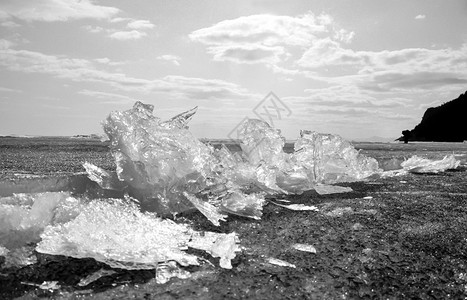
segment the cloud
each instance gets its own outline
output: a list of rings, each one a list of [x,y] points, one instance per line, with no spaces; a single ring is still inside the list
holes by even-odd
[[[127,104],[135,103],[136,99],[127,96],[114,93],[111,93],[99,91],[85,90],[87,89],[77,92],[80,94],[101,100],[104,100],[103,103],[122,104],[122,103]]]
[[[212,54],[215,61],[231,61],[233,62],[250,64],[257,63],[262,63],[275,64],[281,61],[281,57],[285,54],[284,48],[277,46],[276,47],[257,45],[236,45],[213,47],[208,50]]]
[[[0,86],[0,92],[16,93],[22,93],[23,91],[15,89],[14,89],[3,87]]]
[[[426,18],[426,15],[420,14],[416,16],[415,17],[416,20],[421,20]]]
[[[156,26],[147,20],[134,20],[130,22],[127,25],[128,28],[137,30],[140,29],[151,29],[155,27]]]
[[[7,21],[0,22],[0,26],[3,27],[12,28],[18,27],[22,26],[17,23],[9,20],[5,20]],[[0,15],[0,20],[2,19]]]
[[[167,76],[163,78],[163,86],[159,89],[177,95],[182,98],[202,100],[223,99],[227,100],[240,99],[248,99],[259,96],[251,94],[245,89],[236,84],[216,79],[208,79],[178,76]]]
[[[23,0],[5,0],[0,2],[0,10],[4,14],[0,14],[0,18],[10,18],[11,16],[28,22],[35,21],[42,21],[49,22],[74,20],[90,18],[91,19],[109,19],[121,11],[114,7],[95,5],[89,0],[37,0],[33,1]]]
[[[189,36],[190,40],[205,44],[214,61],[226,61],[241,64],[265,64],[275,72],[290,76],[301,75],[308,78],[325,82],[332,85],[353,85],[374,92],[387,92],[393,90],[401,90],[424,89],[431,84],[435,88],[464,84],[467,74],[467,45],[456,49],[447,48],[441,49],[410,48],[406,49],[377,51],[357,50],[348,46],[353,40],[355,33],[339,27],[330,15],[324,14],[317,16],[310,12],[303,15],[296,16],[252,15],[219,22],[211,26],[194,31]],[[400,74],[399,81],[397,75],[393,77],[386,74]]]
[[[120,17],[116,17],[110,20],[111,24],[112,23],[127,22],[132,20],[134,19],[128,18]]]
[[[350,85],[336,85],[323,88],[305,89],[306,96],[284,98],[287,100],[300,105],[327,107],[351,108],[374,109],[381,110],[405,107],[410,106],[410,102],[406,99],[396,98],[379,98],[372,94],[358,88],[358,86]]]
[[[166,55],[162,55],[157,57],[156,59],[170,62],[177,66],[180,66],[180,62],[181,58],[179,56],[167,54]]]
[[[411,48],[389,51],[356,51],[345,47],[339,42],[326,38],[318,41],[306,50],[300,59],[296,61],[296,66],[301,70],[312,70],[315,77],[320,77],[331,83],[344,82],[348,84],[353,83],[363,88],[375,91],[388,91],[394,89],[424,89],[430,85],[434,88],[439,88],[451,85],[462,85],[467,78],[467,43],[458,49],[447,48],[443,49]]]
[[[121,65],[124,63],[122,62],[118,62],[112,61],[108,58],[106,57],[102,57],[104,58],[97,58],[93,60],[97,62],[99,62],[98,63],[111,66],[116,66]]]
[[[152,79],[134,78],[121,73],[114,73],[99,69],[94,61],[83,59],[79,59],[62,56],[55,56],[27,50],[17,50],[10,47],[13,45],[6,42],[1,42],[5,45],[0,50],[0,67],[15,72],[44,74],[59,78],[76,82],[82,82],[102,84],[107,87],[111,87],[120,91],[146,94],[153,93],[163,93],[170,97],[175,98],[206,100],[211,100],[215,99],[231,101],[233,99],[250,99],[254,96],[245,89],[236,84],[221,80],[198,78],[179,76],[167,76],[162,78]],[[104,58],[100,63],[108,61]]]
[[[396,72],[392,72],[378,73],[371,77],[371,81],[360,85],[361,88],[377,91],[384,91],[402,89],[420,89],[431,90],[453,85],[465,86],[467,83],[467,78],[466,74],[459,74],[451,72],[433,72],[423,71],[421,72],[412,72],[408,73]]]
[[[350,49],[343,48],[340,43],[328,38],[324,38],[319,40],[318,40],[304,52],[301,58],[296,62],[299,67],[306,68],[320,68],[332,66],[348,66],[359,67],[364,64],[366,64],[369,58],[366,52],[362,51],[357,52]]]
[[[137,31],[138,30],[133,30],[131,31],[118,31],[113,33],[109,35],[110,38],[123,41],[126,40],[134,40],[139,39],[147,35],[145,32]]]
[[[97,33],[104,32],[105,30],[105,29],[99,26],[96,26],[86,25],[81,28],[83,28],[88,31],[92,33]]]
[[[235,19],[222,21],[211,26],[194,31],[188,36],[191,40],[207,45],[207,51],[218,61],[230,61],[238,63],[259,63],[276,64],[284,61],[291,56],[290,52],[291,48],[303,49],[309,47],[322,36],[334,36],[339,40],[350,42],[354,34],[343,29],[336,30],[331,16],[324,14],[317,16],[310,12],[296,17],[269,15],[265,14],[240,17]]]
[[[8,49],[9,48],[13,46],[14,46],[14,42],[13,44],[11,41],[3,39],[0,39],[0,50]]]
[[[128,22],[125,28],[115,29],[105,29],[99,26],[95,26],[87,25],[83,26],[84,29],[92,33],[99,33],[103,32],[107,33],[110,38],[123,41],[128,40],[134,40],[142,38],[147,36],[147,31],[155,27],[156,26],[147,20],[136,20],[129,18],[125,18],[117,17],[109,21],[112,23],[117,23]]]
[[[197,30],[191,33],[189,37],[193,40],[209,45],[219,45],[243,43],[267,45],[271,46],[281,44],[304,46],[308,45],[314,37],[315,33],[327,31],[326,25],[328,21],[322,22],[311,14],[312,13],[298,17],[265,15],[255,15],[243,17],[231,20],[226,20],[218,23],[210,27]]]

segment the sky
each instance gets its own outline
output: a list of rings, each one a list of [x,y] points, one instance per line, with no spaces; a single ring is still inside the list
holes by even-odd
[[[426,109],[454,99],[467,90],[467,0],[461,0],[321,0],[195,0],[95,0],[0,0],[0,134],[35,135],[69,135],[102,133],[102,122],[111,111],[130,109],[136,101],[154,105],[154,114],[164,120],[198,105],[198,110],[190,124],[190,130],[199,138],[228,138],[245,118],[262,118],[281,131],[288,140],[297,138],[301,129],[337,134],[350,139],[363,139],[374,136],[396,138],[419,123]]]

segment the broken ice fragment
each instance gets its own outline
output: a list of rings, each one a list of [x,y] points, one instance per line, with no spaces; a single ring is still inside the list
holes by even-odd
[[[86,161],[83,165],[88,175],[89,179],[97,183],[100,187],[104,189],[117,190],[122,190],[126,185],[118,179],[117,174],[109,172]]]
[[[39,284],[28,282],[21,282],[21,284],[33,286],[35,286],[41,289],[46,290],[53,290],[60,289],[61,286],[58,283],[58,281],[45,281],[41,284]]]
[[[449,169],[456,169],[460,165],[460,161],[456,159],[454,155],[445,156],[442,160],[432,160],[420,157],[415,155],[400,164],[406,170],[413,173],[435,173],[442,172]]]
[[[266,261],[271,264],[279,266],[287,267],[296,268],[296,265],[293,264],[286,261],[275,258],[269,257]]]
[[[221,210],[230,213],[255,219],[260,219],[262,215],[262,207],[265,203],[264,194],[253,194],[247,195],[243,193],[238,192],[234,192],[229,195],[224,197],[221,204]]]
[[[247,156],[249,162],[254,166],[258,166],[263,162],[269,166],[274,166],[281,168],[285,161],[284,160],[285,154],[283,151],[285,140],[277,129],[272,128],[269,124],[261,120],[255,119],[248,119],[243,123],[239,133],[241,141],[240,145],[244,154]]]
[[[0,245],[0,256],[6,256],[8,254],[9,250],[6,248]]]
[[[5,257],[4,268],[9,268],[13,267],[16,268],[20,268],[25,266],[34,264],[37,262],[37,258],[34,252],[34,247],[27,245],[29,246],[24,246],[10,250],[6,253]]]
[[[201,213],[211,222],[216,226],[220,226],[219,220],[220,222],[220,220],[224,221],[227,216],[223,214],[218,212],[218,209],[209,203],[201,200],[196,197],[185,192],[183,194]]]
[[[41,289],[48,290],[53,290],[60,289],[61,287],[58,283],[58,281],[44,281],[41,285],[37,286]]]
[[[197,106],[192,109],[185,112],[183,112],[173,117],[169,120],[161,123],[161,126],[165,127],[169,129],[177,128],[180,129],[188,129],[187,125],[197,111]]]
[[[186,125],[197,109],[194,109],[179,115],[166,122],[162,122],[152,115],[153,106],[136,102],[133,109],[122,112],[112,112],[104,123],[104,129],[111,142],[111,151],[116,161],[118,178],[130,186],[146,208],[152,207],[159,213],[166,214],[180,212],[193,207],[183,194],[185,191],[194,194],[206,188],[206,179],[210,177],[217,161],[213,158],[212,150],[197,139],[189,132]]]
[[[380,173],[382,170],[378,168],[378,162],[373,158],[367,157],[361,154],[347,141],[337,135],[327,134],[322,134],[312,131],[302,130],[300,133],[300,138],[296,141],[294,146],[295,150],[291,158],[306,169],[310,180],[320,183],[329,184],[340,182],[348,182],[362,180],[376,173]]]
[[[350,207],[338,207],[333,210],[325,213],[323,213],[327,216],[334,217],[340,217],[347,213],[352,213],[355,211]]]
[[[214,257],[220,257],[220,266],[223,268],[232,269],[231,260],[236,256],[235,252],[241,251],[238,245],[238,238],[235,233],[225,234],[210,232],[206,232],[202,234],[197,233],[193,234],[192,239],[188,244],[188,246],[194,248],[203,250],[209,253]]]
[[[180,268],[175,261],[167,261],[169,262],[159,264],[156,270],[156,282],[159,284],[164,284],[170,280],[171,278],[176,277],[181,279],[185,279],[190,278],[191,274],[187,271]]]
[[[302,204],[295,204],[285,205],[272,202],[270,202],[278,206],[280,206],[291,210],[302,211],[318,211],[318,208],[315,206],[309,206]]]
[[[315,253],[317,252],[315,247],[313,245],[305,244],[301,244],[297,243],[297,244],[292,245],[292,248],[301,251],[306,252]]]
[[[6,197],[0,198],[0,244],[9,249],[19,248],[30,242],[36,242],[45,226],[52,223],[67,221],[67,218],[72,217],[74,208],[69,202],[70,194],[65,192],[45,192],[47,193],[24,194],[16,194],[10,197]]]

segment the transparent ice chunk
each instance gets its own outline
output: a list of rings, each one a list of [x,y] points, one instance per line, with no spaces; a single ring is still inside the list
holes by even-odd
[[[190,247],[203,250],[209,253],[214,257],[220,257],[220,266],[223,268],[230,269],[232,268],[231,261],[236,255],[235,252],[241,251],[238,245],[238,238],[235,233],[223,234],[211,232],[206,232],[202,234],[193,234],[192,238],[188,245]]]
[[[197,258],[181,251],[190,237],[190,230],[186,225],[177,224],[172,221],[160,219],[149,213],[141,213],[135,204],[122,200],[110,199],[106,200],[102,199],[93,201],[86,205],[78,216],[70,222],[47,227],[41,235],[42,241],[35,247],[38,252],[56,255],[64,255],[79,258],[91,257],[116,268],[137,269],[151,269],[156,268],[159,262],[174,260],[183,265],[198,265]]]
[[[11,250],[16,248],[20,248],[28,243],[38,241],[42,230],[48,225],[57,222],[66,221],[72,217],[76,203],[70,203],[70,194],[65,192],[48,192],[44,193],[24,194],[16,194],[12,196],[0,198],[0,244]]]
[[[312,253],[317,253],[317,252],[316,248],[312,245],[308,244],[303,244],[297,243],[292,245],[292,248],[297,250],[300,251]]]
[[[197,111],[197,106],[192,109],[185,112],[179,114],[173,117],[169,120],[161,123],[161,126],[165,127],[169,129],[175,128],[182,129],[188,129],[188,124],[189,122]]]
[[[220,209],[226,212],[259,220],[262,215],[262,207],[265,203],[264,194],[258,193],[253,193],[248,195],[237,191],[230,194],[222,199],[222,201]]]
[[[0,197],[6,197],[14,195],[12,194],[29,193],[56,192],[65,191],[76,191],[80,192],[86,190],[87,186],[90,182],[85,175],[79,174],[75,174],[70,176],[57,175],[49,176],[38,175],[16,176],[11,180],[0,180]]]
[[[286,205],[273,202],[270,202],[278,206],[286,208],[291,210],[300,211],[319,211],[319,209],[315,206],[311,206],[303,204],[292,204]]]
[[[302,131],[301,136],[295,144],[295,151],[292,155],[285,153],[283,149],[285,142],[279,131],[262,120],[248,119],[242,124],[238,132],[242,151],[238,153],[232,153],[225,145],[216,150],[195,138],[188,129],[188,123],[196,112],[196,108],[180,114],[167,121],[163,122],[152,114],[154,107],[137,101],[133,108],[127,111],[111,113],[103,125],[111,144],[111,152],[115,159],[117,179],[111,173],[90,164],[84,165],[90,178],[106,189],[117,189],[121,188],[140,201],[143,209],[163,214],[172,214],[195,208],[199,210],[216,226],[224,217],[220,211],[256,218],[260,218],[264,197],[258,193],[274,194],[279,193],[301,193],[322,184],[361,180],[373,174],[381,171],[376,160],[363,156],[349,143],[338,136],[307,131]],[[349,189],[318,186],[317,190],[323,193],[350,191]]]
[[[141,212],[135,203],[127,200],[117,199],[98,199],[86,204],[76,218],[66,223],[61,223],[47,226],[41,235],[42,240],[38,244],[36,248],[38,252],[56,255],[64,255],[79,258],[91,257],[105,263],[114,268],[137,269],[156,269],[161,262],[175,261],[183,266],[198,265],[198,260],[196,256],[184,252],[188,246],[207,251],[215,257],[221,257],[221,267],[228,267],[230,261],[235,255],[238,239],[235,234],[220,234],[207,232],[203,235],[192,230],[188,225],[176,223],[170,220],[158,218],[155,214],[147,212]]]
[[[158,202],[152,206],[160,213],[174,213],[183,211],[194,207],[183,194],[183,192],[197,193],[206,188],[206,179],[210,177],[217,162],[213,157],[211,148],[205,145],[195,138],[187,128],[187,123],[196,111],[196,108],[181,114],[166,122],[162,122],[152,115],[153,107],[137,101],[132,109],[122,112],[112,112],[104,123],[104,130],[109,137],[111,144],[111,150],[116,162],[118,179],[131,186],[142,202]]]
[[[15,248],[6,252],[4,256],[5,256],[5,261],[3,265],[4,268],[20,268],[29,265],[37,263],[37,258],[34,251],[34,247],[28,246],[23,246],[21,247]]]
[[[445,171],[449,169],[456,169],[460,165],[460,161],[456,159],[454,155],[445,156],[442,160],[432,160],[414,155],[407,160],[401,163],[404,170],[415,173],[437,173]]]
[[[270,257],[265,260],[270,264],[276,265],[278,266],[287,267],[296,268],[296,265],[283,260],[271,257]]]
[[[99,167],[87,162],[86,161],[83,165],[87,173],[89,179],[97,183],[100,187],[104,189],[117,190],[123,190],[126,185],[120,181],[115,173],[109,172]]]
[[[367,157],[361,154],[347,141],[337,135],[327,134],[322,134],[311,131],[302,130],[299,138],[294,145],[295,151],[292,158],[298,164],[304,167],[310,180],[319,183],[330,184],[340,182],[349,182],[362,180],[374,174],[380,173],[382,171],[378,166],[378,162],[373,158]]]
[[[274,166],[280,169],[282,169],[285,162],[285,157],[286,155],[283,150],[285,140],[281,135],[279,130],[273,128],[267,123],[261,120],[255,119],[248,119],[243,123],[239,133],[241,143],[240,145],[243,152],[252,166],[257,166],[263,163],[269,166]]]
[[[188,271],[181,269],[174,261],[170,261],[166,263],[159,264],[156,270],[156,282],[159,284],[164,284],[168,282],[171,278],[175,277],[179,278],[184,279],[190,278],[191,274]]]
[[[8,254],[9,250],[1,245],[0,246],[0,256],[6,256]]]
[[[220,225],[219,221],[224,221],[227,216],[219,212],[217,208],[209,203],[201,200],[196,197],[185,192],[184,194],[187,199],[210,221],[215,225],[218,226]]]

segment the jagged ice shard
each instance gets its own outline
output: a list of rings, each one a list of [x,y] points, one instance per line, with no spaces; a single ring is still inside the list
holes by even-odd
[[[195,138],[187,128],[187,123],[195,112],[196,108],[164,122],[152,115],[153,106],[137,102],[131,110],[120,112],[112,112],[104,123],[104,130],[111,141],[111,151],[116,163],[118,179],[129,185],[135,195],[148,210],[156,211],[163,214],[181,212],[193,207],[192,203],[183,195],[184,191],[195,195],[206,187],[215,166],[215,162],[212,158],[211,149]]]

